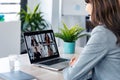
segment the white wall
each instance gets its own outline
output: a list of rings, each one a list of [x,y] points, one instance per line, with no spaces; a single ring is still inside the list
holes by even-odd
[[[14,21],[10,22],[0,22],[0,57],[4,57],[9,55],[10,54],[20,54],[20,21]]]
[[[83,0],[62,0],[62,14],[65,15],[87,15],[87,13],[85,9],[85,1]]]

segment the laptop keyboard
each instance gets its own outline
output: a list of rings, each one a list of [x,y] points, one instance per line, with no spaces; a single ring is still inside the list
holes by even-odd
[[[61,62],[68,61],[68,59],[58,58],[59,59],[52,60],[45,62],[44,62],[41,64],[50,65],[55,64]]]

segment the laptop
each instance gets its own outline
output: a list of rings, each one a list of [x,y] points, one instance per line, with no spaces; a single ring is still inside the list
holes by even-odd
[[[28,56],[29,54],[29,59],[32,65],[33,64],[34,64],[38,66],[53,70],[55,70],[59,71],[64,69],[65,68],[69,65],[69,59],[61,58],[59,53],[55,38],[53,30],[45,30],[43,31],[27,32],[24,33],[24,37],[27,50]]]

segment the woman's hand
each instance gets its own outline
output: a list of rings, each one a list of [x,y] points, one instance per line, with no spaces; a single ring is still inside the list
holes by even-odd
[[[73,66],[76,61],[77,61],[78,57],[75,56],[74,55],[70,61],[69,65],[72,66]]]

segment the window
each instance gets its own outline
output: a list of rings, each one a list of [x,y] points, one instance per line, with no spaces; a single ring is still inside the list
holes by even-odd
[[[9,21],[14,21],[19,20],[20,16],[19,17],[18,12],[20,12],[20,8],[21,8],[20,4],[21,0],[0,0],[0,18],[3,18],[1,19],[0,20],[2,21],[6,21],[4,22]]]

